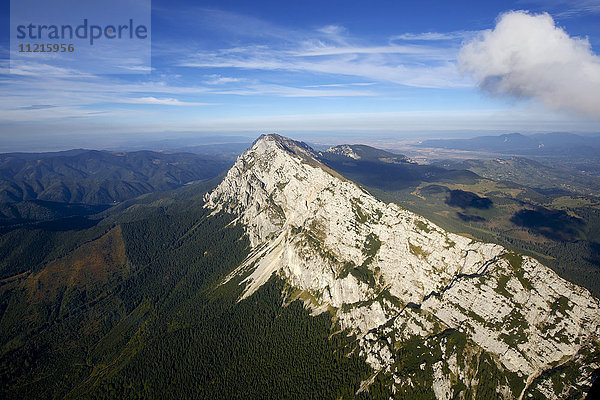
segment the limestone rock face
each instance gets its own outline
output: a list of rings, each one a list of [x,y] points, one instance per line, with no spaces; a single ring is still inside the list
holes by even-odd
[[[343,156],[351,158],[357,160],[361,159],[360,155],[355,152],[354,151],[351,146],[347,145],[339,145],[341,146],[336,146],[329,148],[326,152]]]
[[[576,368],[590,372],[596,367],[582,351],[597,355],[600,320],[600,303],[584,289],[564,280],[533,258],[516,254],[498,245],[481,242],[447,232],[425,219],[394,204],[385,204],[319,162],[319,156],[307,145],[276,135],[263,135],[240,157],[219,186],[206,196],[207,207],[237,214],[249,237],[253,250],[251,255],[233,274],[245,275],[243,298],[250,296],[276,272],[299,292],[315,313],[326,311],[333,313],[340,326],[357,336],[360,350],[375,371],[391,375],[395,391],[410,383],[401,375],[395,354],[404,342],[416,337],[427,341],[450,329],[466,337],[470,354],[489,354],[499,368],[523,384],[497,389],[503,398],[517,398],[532,390],[559,398],[569,392],[554,393],[552,384],[539,378],[542,372],[566,363],[576,363]],[[446,345],[444,358],[431,366],[434,394],[438,399],[454,397],[457,381],[468,387],[477,385],[473,369],[465,359],[466,350],[451,352]],[[337,151],[349,153],[340,146]]]

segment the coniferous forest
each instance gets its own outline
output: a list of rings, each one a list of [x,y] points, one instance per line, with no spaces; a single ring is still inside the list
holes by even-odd
[[[281,294],[286,292],[284,282],[275,276],[254,295],[237,304],[242,288],[237,279],[222,285],[222,279],[248,255],[249,246],[240,227],[231,223],[234,217],[221,213],[210,217],[203,208],[200,194],[183,201],[167,201],[168,206],[132,207],[90,228],[50,232],[42,229],[14,230],[3,236],[3,240],[18,243],[36,242],[42,246],[34,258],[18,258],[32,250],[18,245],[2,247],[7,254],[2,258],[0,296],[2,317],[0,325],[2,351],[0,358],[1,397],[9,399],[36,398],[144,399],[153,398],[278,398],[352,398],[371,370],[354,350],[354,338],[336,330],[328,312],[313,318],[300,300],[291,302]]]

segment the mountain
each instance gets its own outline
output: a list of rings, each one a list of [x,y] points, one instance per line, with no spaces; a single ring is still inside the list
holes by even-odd
[[[426,147],[443,148],[450,149],[476,151],[506,152],[519,151],[529,151],[537,149],[540,144],[536,139],[517,133],[505,134],[497,136],[482,136],[469,139],[436,139],[423,141],[419,146]]]
[[[331,166],[325,156],[302,143],[274,135],[261,136],[224,175],[163,192],[148,193],[110,207],[35,201],[15,203],[2,209],[5,214],[63,219],[14,226],[0,233],[0,398],[112,399],[117,398],[230,399],[234,398],[405,399],[445,399],[584,398],[600,367],[598,336],[599,303],[587,290],[567,282],[535,260],[501,246],[446,232],[434,223],[395,204],[384,204]],[[474,204],[480,213],[494,213],[498,204],[462,191],[451,197],[466,215]],[[366,155],[353,150],[362,160],[343,156],[343,163],[365,162]],[[380,161],[377,154],[367,162],[397,165]]]
[[[320,161],[366,189],[380,200],[395,203],[428,219],[446,230],[488,242],[496,243],[536,258],[569,281],[585,287],[597,298],[600,294],[600,200],[594,196],[598,181],[596,177],[554,162],[540,162],[520,157],[506,157],[489,160],[447,160],[427,165],[403,164],[392,165],[374,158],[368,161],[337,153],[333,158],[327,152],[319,153]]]
[[[174,189],[190,182],[214,177],[229,167],[232,163],[231,156],[200,155],[188,153],[169,153],[149,151],[125,152],[114,152],[87,150],[71,150],[71,151],[52,153],[12,153],[0,154],[0,203],[39,200],[67,203],[110,204],[139,196],[145,193]]]
[[[375,372],[362,384],[361,391],[385,387],[388,394],[403,397],[425,393],[439,399],[464,398],[583,398],[591,383],[593,371],[599,367],[600,304],[588,291],[566,281],[533,258],[515,253],[501,246],[482,242],[447,232],[425,219],[394,204],[385,204],[320,161],[320,155],[304,144],[276,135],[261,136],[236,162],[220,185],[206,196],[206,206],[214,213],[225,211],[234,214],[248,236],[251,246],[250,255],[222,283],[239,281],[243,288],[239,301],[247,300],[275,275],[286,281],[288,295],[303,300],[315,315],[330,313],[340,326],[357,337],[357,350]],[[341,151],[348,155],[348,148],[340,148],[329,153]]]
[[[336,155],[341,156],[341,160],[347,157],[358,160],[369,162],[377,161],[386,163],[395,164],[412,163],[406,156],[392,153],[387,151],[375,148],[365,145],[340,145],[329,148],[324,152],[319,152],[319,157],[324,157],[330,160],[335,158]]]
[[[600,149],[600,136],[584,136],[568,133],[550,133],[530,135],[527,136],[519,133],[513,133],[494,136],[483,136],[466,139],[444,139],[426,140],[419,144],[418,147],[438,148],[468,151],[476,151],[503,154],[510,154],[544,156],[583,156],[596,158]]]
[[[347,177],[361,184],[368,185],[383,190],[400,190],[422,182],[428,182],[448,179],[458,182],[470,182],[479,177],[475,173],[465,170],[451,170],[433,165],[420,165],[413,162],[406,156],[392,153],[365,145],[339,145],[314,155],[324,164]]]

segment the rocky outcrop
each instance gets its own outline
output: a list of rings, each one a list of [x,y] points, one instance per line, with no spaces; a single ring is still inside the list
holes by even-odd
[[[245,228],[254,250],[249,258],[232,275],[244,275],[244,298],[252,294],[275,273],[281,274],[303,297],[316,313],[329,310],[343,328],[357,335],[361,352],[374,370],[393,377],[394,390],[407,383],[399,375],[395,354],[402,343],[416,337],[426,340],[451,328],[467,338],[471,351],[489,354],[499,368],[524,384],[498,389],[504,398],[517,398],[541,382],[540,373],[580,358],[579,368],[589,363],[589,357],[581,357],[583,347],[596,351],[600,322],[600,304],[587,291],[564,280],[534,259],[516,254],[498,245],[481,242],[447,232],[425,219],[394,204],[385,204],[319,162],[317,154],[304,144],[276,135],[264,135],[240,157],[219,186],[206,197],[207,207],[235,213]],[[432,365],[434,394],[438,398],[450,398],[457,389],[451,385],[459,381],[467,387],[473,384],[469,363],[453,361],[453,353]]]
[[[356,153],[350,145],[338,145],[340,146],[335,146],[328,149],[325,151],[328,153],[339,155],[351,158],[355,160],[361,159],[360,155]]]

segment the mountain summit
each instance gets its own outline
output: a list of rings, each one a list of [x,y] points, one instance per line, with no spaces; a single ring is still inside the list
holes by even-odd
[[[291,287],[285,294],[288,299],[302,298],[315,314],[330,311],[342,330],[357,337],[358,350],[374,370],[372,378],[362,384],[365,391],[376,381],[391,386],[394,393],[421,386],[433,392],[438,399],[461,398],[484,398],[484,380],[496,387],[495,397],[508,399],[519,398],[530,394],[547,398],[561,398],[587,389],[599,355],[600,305],[586,290],[564,280],[533,258],[517,254],[498,245],[481,242],[447,232],[425,219],[394,204],[385,204],[321,163],[317,154],[308,145],[277,135],[263,135],[240,157],[220,185],[206,196],[207,207],[234,213],[250,239],[253,252],[226,280],[240,275],[245,286],[241,300],[250,296],[274,274],[281,276]],[[548,372],[559,366],[570,373],[557,382]]]

